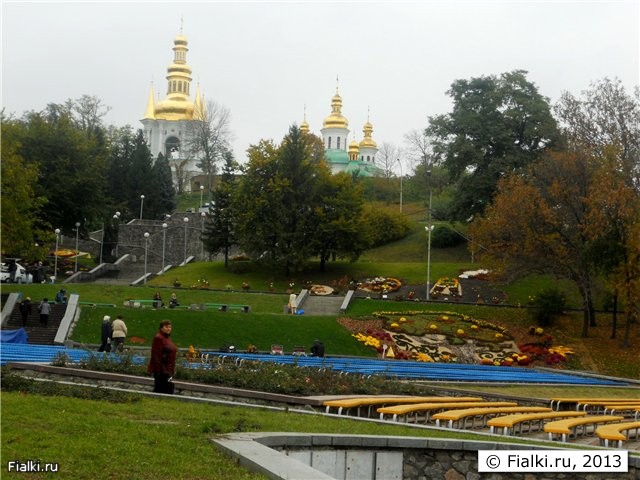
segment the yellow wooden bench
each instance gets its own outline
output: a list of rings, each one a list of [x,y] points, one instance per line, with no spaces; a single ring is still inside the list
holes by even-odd
[[[604,415],[589,415],[579,418],[570,418],[548,422],[544,426],[544,430],[547,434],[550,441],[554,441],[554,435],[560,435],[562,442],[566,442],[568,438],[572,436],[577,437],[579,428],[584,436],[587,432],[587,427],[590,425],[594,425],[594,430],[596,425],[600,423],[618,422],[625,419],[623,416]]]
[[[577,402],[576,410],[581,410],[586,411],[591,410],[596,412],[603,410],[605,406],[614,405],[624,405],[629,404],[640,405],[637,401],[626,399],[622,400],[616,401],[583,401]]]
[[[637,439],[640,431],[640,421],[632,421],[634,422],[629,422],[609,424],[598,427],[595,433],[599,437],[601,442],[605,447],[609,447],[609,442],[615,442],[614,446],[618,448],[622,448],[622,443],[630,438],[631,438],[631,431],[635,430],[635,439]]]
[[[488,421],[487,424],[490,428],[490,433],[494,433],[496,428],[502,428],[502,435],[509,435],[512,430],[514,434],[518,426],[521,433],[523,425],[529,424],[529,430],[531,430],[532,422],[537,422],[541,425],[544,421],[549,419],[585,416],[587,412],[565,411],[552,411],[550,412],[517,414],[502,416],[494,418]]]
[[[471,417],[471,424],[470,428],[474,428],[476,418],[480,417],[482,421],[481,425],[484,426],[488,418],[503,414],[522,413],[533,413],[550,412],[551,408],[545,407],[513,406],[509,407],[494,407],[474,408],[458,409],[441,412],[435,414],[430,417],[436,421],[436,426],[441,426],[441,421],[448,421],[448,428],[453,428],[454,424],[458,421],[458,428],[467,428],[466,423],[467,418]]]
[[[640,403],[631,403],[627,404],[610,404],[604,406],[604,414],[614,414],[614,412],[628,412],[632,413],[640,411]]]
[[[397,405],[379,408],[377,410],[380,419],[383,420],[385,415],[392,415],[393,421],[398,421],[398,416],[404,416],[405,423],[408,422],[413,413],[416,423],[418,419],[418,414],[424,413],[425,417],[424,423],[429,422],[430,413],[434,411],[440,411],[454,409],[463,409],[479,407],[497,407],[516,406],[517,402],[460,402],[442,403],[419,403],[404,405]]]
[[[395,397],[392,396],[388,397],[362,397],[338,399],[324,401],[323,404],[326,408],[326,413],[329,413],[332,407],[338,409],[338,414],[342,414],[343,410],[348,410],[352,408],[357,408],[357,415],[360,416],[360,407],[365,406],[369,408],[369,417],[371,407],[376,406],[393,404],[414,403],[422,403],[429,402],[434,403],[460,401],[482,401],[482,397],[464,397],[426,396],[422,397],[414,396],[399,396]]]
[[[635,402],[639,400],[638,398],[602,397],[598,398],[580,397],[550,397],[550,406],[553,410],[555,402],[555,410],[559,410],[561,404],[564,403],[575,404],[589,402],[607,402],[607,404],[612,404],[625,402],[626,403],[630,403]]]

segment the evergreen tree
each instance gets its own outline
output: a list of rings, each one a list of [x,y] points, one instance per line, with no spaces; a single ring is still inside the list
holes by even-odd
[[[146,197],[151,197],[153,189],[152,178],[152,159],[151,154],[144,138],[142,130],[138,130],[133,142],[133,148],[131,160],[131,168],[128,175],[130,180],[129,197],[126,199],[129,212],[134,212],[134,217],[139,217],[141,204],[143,208],[143,218],[149,218],[151,215],[144,213],[144,207],[151,209],[153,205],[149,206]],[[145,195],[145,200],[141,202],[141,195]]]
[[[209,216],[207,220],[205,234],[203,241],[208,252],[214,255],[220,253],[224,256],[225,267],[228,266],[229,251],[232,246],[236,244],[235,229],[235,221],[234,206],[232,201],[232,197],[235,189],[236,181],[234,173],[238,166],[234,159],[231,151],[227,150],[223,153],[224,162],[218,186],[213,192],[212,196],[213,200],[209,209]]]
[[[167,214],[172,213],[175,209],[177,204],[175,191],[173,185],[171,168],[168,159],[160,152],[151,170],[151,191],[149,195],[149,201],[148,205],[150,218],[162,219]]]

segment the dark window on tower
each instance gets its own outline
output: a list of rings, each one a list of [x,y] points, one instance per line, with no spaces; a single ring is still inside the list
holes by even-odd
[[[328,141],[327,148],[330,149],[331,149],[331,137],[328,137]]]
[[[341,138],[339,137],[337,137],[337,149],[340,149],[341,147],[341,141],[340,143]]]

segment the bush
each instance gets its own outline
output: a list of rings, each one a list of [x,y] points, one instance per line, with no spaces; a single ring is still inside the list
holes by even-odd
[[[442,225],[434,227],[431,238],[431,243],[432,247],[437,248],[443,248],[454,247],[461,244],[465,242],[465,239],[457,232],[451,229],[450,227]]]
[[[368,244],[370,248],[388,244],[388,243],[399,240],[407,236],[411,232],[411,227],[408,219],[404,216],[400,215],[396,212],[383,208],[366,205],[363,211],[362,225],[369,227],[367,232]]]
[[[532,317],[537,324],[543,326],[550,326],[556,318],[562,313],[566,307],[566,295],[555,287],[550,287],[538,293],[533,299],[531,303],[532,307],[529,312]]]

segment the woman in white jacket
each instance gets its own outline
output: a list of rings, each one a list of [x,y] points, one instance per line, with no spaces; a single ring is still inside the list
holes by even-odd
[[[118,315],[116,319],[112,324],[112,343],[113,351],[118,352],[123,351],[124,347],[124,341],[127,335],[127,328],[125,323],[124,323],[122,315]]]

